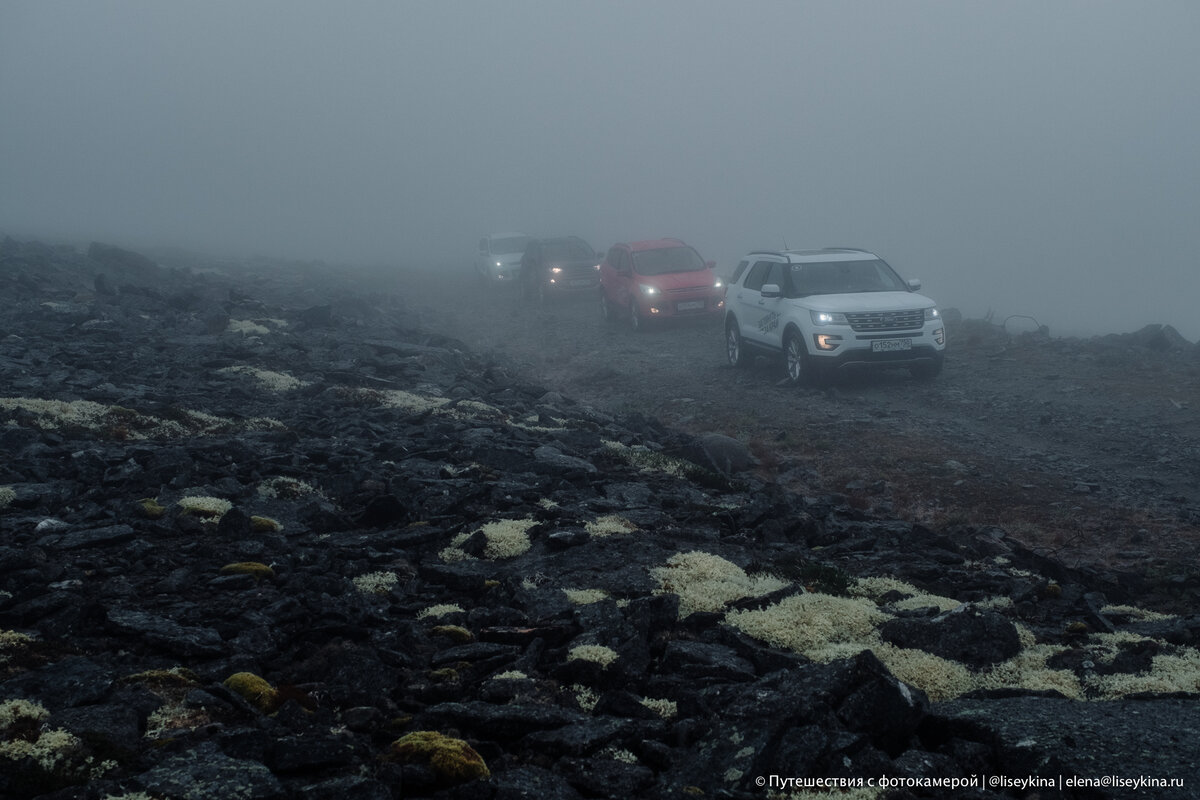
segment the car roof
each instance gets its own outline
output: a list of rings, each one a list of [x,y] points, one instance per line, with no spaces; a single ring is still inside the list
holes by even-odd
[[[645,240],[629,243],[629,248],[633,251],[641,251],[683,246],[687,246],[685,242],[677,238],[672,238],[668,237],[654,240]]]
[[[520,237],[524,237],[528,238],[529,235],[521,232],[501,232],[495,233],[486,234],[487,238],[494,239]]]
[[[766,250],[752,251],[748,256],[763,255],[783,258],[792,263],[803,263],[841,261],[878,260],[878,256],[868,251],[856,248],[847,248],[802,249],[791,249],[779,251],[770,251]]]

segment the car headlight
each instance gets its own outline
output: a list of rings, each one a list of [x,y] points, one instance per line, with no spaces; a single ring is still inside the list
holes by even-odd
[[[831,325],[835,324],[844,325],[848,324],[845,314],[837,312],[824,312],[815,310],[810,312],[812,321],[816,325]]]
[[[925,309],[924,310],[924,319],[926,322],[940,320],[940,313],[936,307],[930,307]]]
[[[724,286],[723,281],[718,277],[714,282],[713,288],[718,289],[722,288]]]
[[[561,274],[563,270],[561,267],[551,267],[550,272],[553,274]]]
[[[650,296],[658,294],[658,289],[654,286],[643,284],[639,284],[639,288],[641,292],[645,295]]]
[[[503,266],[503,263],[499,261],[496,261],[494,266],[501,267]]]
[[[595,270],[599,271],[601,268],[601,264],[597,263],[594,267]]]

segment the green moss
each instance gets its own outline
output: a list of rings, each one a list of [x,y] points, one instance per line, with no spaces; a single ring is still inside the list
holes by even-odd
[[[138,506],[142,515],[149,519],[156,520],[161,518],[166,512],[166,508],[158,503],[156,498],[144,498],[138,501]]]
[[[431,634],[444,636],[459,644],[469,643],[475,639],[474,634],[469,630],[463,627],[455,625],[438,625],[431,629]]]
[[[446,784],[458,784],[489,777],[490,772],[481,756],[464,740],[449,737],[434,731],[418,731],[408,734],[393,742],[390,749],[393,757],[405,763],[422,762],[428,764],[437,776]]]
[[[273,579],[275,576],[274,570],[269,566],[258,562],[238,562],[225,565],[220,570],[220,574],[225,575],[237,575],[241,574],[252,575],[260,580],[267,579]]]
[[[268,714],[274,712],[279,707],[279,695],[276,689],[264,679],[259,676],[249,672],[239,672],[231,676],[224,681],[224,685],[229,689],[242,697],[261,712]]]
[[[268,517],[253,515],[250,518],[251,528],[253,532],[260,533],[273,533],[282,530],[282,524],[276,520]]]

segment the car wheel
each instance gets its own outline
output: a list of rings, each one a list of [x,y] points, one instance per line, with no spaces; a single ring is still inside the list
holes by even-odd
[[[610,323],[614,322],[615,316],[614,310],[605,292],[601,289],[600,294],[600,311],[602,320],[606,323]]]
[[[736,320],[731,319],[726,326],[727,357],[730,365],[736,368],[744,368],[750,365],[751,359],[745,348]]]
[[[636,332],[644,329],[644,325],[636,299],[630,300],[629,321],[631,329]]]
[[[784,349],[787,378],[793,383],[800,383],[808,378],[810,372],[809,357],[802,338],[796,331],[789,331],[785,337]]]

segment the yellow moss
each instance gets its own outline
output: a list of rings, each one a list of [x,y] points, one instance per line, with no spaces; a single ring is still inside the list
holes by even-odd
[[[459,674],[457,670],[452,668],[447,667],[431,670],[428,674],[431,679],[439,683],[454,683],[459,681]]]
[[[582,710],[588,713],[592,712],[598,703],[599,697],[595,690],[581,684],[573,684],[569,687],[574,695],[576,701]]]
[[[407,734],[391,744],[391,752],[394,757],[406,763],[421,762],[428,764],[434,772],[446,784],[456,784],[489,777],[490,772],[481,756],[464,740],[449,737],[434,731],[418,731]]]
[[[492,679],[497,680],[519,680],[526,679],[530,676],[523,672],[518,670],[510,670],[492,676]]]
[[[236,320],[232,319],[227,324],[226,331],[230,333],[240,333],[244,337],[250,335],[266,335],[270,333],[270,329],[262,325],[250,320]]]
[[[440,625],[432,628],[430,632],[435,635],[444,636],[460,644],[469,643],[475,639],[474,634],[469,630],[463,627],[455,625]]]
[[[9,653],[29,646],[33,641],[32,637],[19,632],[6,630],[0,630],[0,665],[7,663],[10,659]]]
[[[1100,613],[1126,616],[1133,620],[1142,621],[1159,621],[1163,620],[1174,619],[1174,616],[1132,606],[1128,605],[1114,605],[1105,605],[1102,609]]]
[[[272,499],[297,499],[315,494],[320,496],[320,492],[313,486],[303,481],[287,477],[280,476],[263,481],[256,489],[257,495]]]
[[[261,677],[249,672],[240,672],[228,677],[223,684],[229,689],[242,697],[253,706],[263,713],[272,713],[278,707],[279,699],[277,690]]]
[[[1200,691],[1200,652],[1191,648],[1179,648],[1177,652],[1160,654],[1153,657],[1150,670],[1146,673],[1132,674],[1095,675],[1088,678],[1086,685],[1089,690],[1105,699],[1114,699],[1128,694],[1148,692],[1157,693],[1171,693],[1180,692],[1195,693]]]
[[[252,575],[260,580],[265,579],[272,579],[276,576],[273,570],[270,566],[257,562],[238,562],[225,565],[220,570],[220,574],[225,575],[232,575],[241,574]]]
[[[254,515],[250,517],[251,528],[253,532],[260,533],[271,533],[281,531],[283,526],[276,520],[272,518],[263,516]]]
[[[138,506],[142,515],[147,518],[153,520],[160,519],[166,512],[166,508],[157,502],[157,498],[144,498],[138,501]]]
[[[739,599],[764,595],[787,586],[787,582],[771,575],[751,576],[735,564],[717,556],[699,551],[673,555],[665,566],[651,570],[651,575],[660,583],[656,594],[673,593],[680,597],[680,618],[697,611],[721,611],[728,603]]]
[[[0,486],[0,509],[7,507],[12,501],[16,499],[16,493],[10,486]]]

